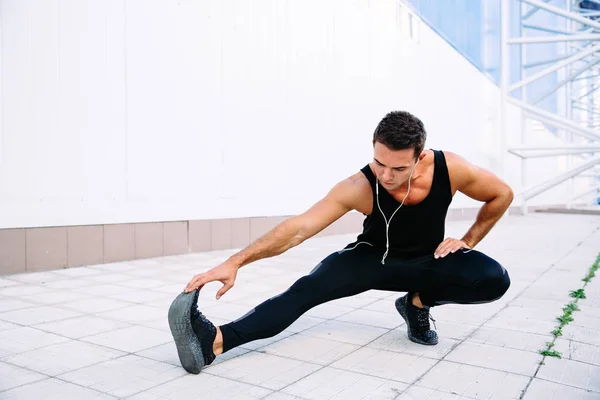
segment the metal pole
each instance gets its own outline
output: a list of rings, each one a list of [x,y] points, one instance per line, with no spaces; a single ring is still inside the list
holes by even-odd
[[[507,100],[511,103],[513,103],[534,116],[541,121],[557,127],[564,127],[569,129],[573,132],[593,140],[600,140],[600,134],[588,128],[583,127],[565,118],[546,111],[526,103],[526,102],[518,100],[508,97]]]
[[[566,101],[566,117],[568,120],[572,120],[572,106],[573,104],[571,100],[572,94],[572,78],[576,77],[586,70],[581,68],[575,72],[577,73],[572,75],[572,65],[568,65],[565,73],[567,81],[565,101]],[[573,204],[573,199],[572,197],[575,190],[575,182],[573,178],[570,178],[568,186],[568,190],[569,194],[566,199],[568,209],[572,208]],[[572,19],[566,19],[566,30],[572,32],[573,28]],[[565,131],[567,142],[573,143],[574,136],[570,131]],[[567,168],[571,169],[574,161],[573,156],[569,155],[567,158]],[[571,0],[565,0],[567,12],[571,12]],[[564,48],[566,53],[570,55],[572,47],[565,44]],[[572,35],[575,36],[590,36],[588,35]],[[599,59],[596,63],[600,61]]]
[[[547,181],[535,186],[535,187],[525,189],[522,193],[523,196],[528,199],[532,198],[544,192],[553,188],[559,184],[584,171],[588,170],[596,165],[600,164],[600,156],[597,156],[589,161],[565,173],[550,179]]]
[[[554,65],[554,66],[541,71],[509,87],[509,93],[539,79],[547,75],[557,71],[562,68],[568,65],[586,57],[589,56],[600,49],[600,45],[595,45],[583,50],[576,54]],[[521,46],[522,48],[525,46]]]
[[[581,14],[563,10],[561,8],[553,6],[540,2],[536,0],[520,0],[523,2],[528,3],[532,5],[540,8],[550,12],[581,23],[581,24],[600,29],[600,23],[594,21],[588,18],[583,17]]]
[[[521,108],[521,133],[521,144],[526,146],[527,134],[527,120],[523,108]],[[527,186],[528,162],[524,157],[521,161],[521,174],[522,172],[521,181],[522,187],[524,190]],[[527,63],[526,56],[526,49],[527,45],[520,46],[521,55],[520,79],[522,80],[526,79],[526,71],[522,66]],[[519,4],[520,26],[520,35],[524,35],[524,18],[523,14],[525,6],[521,1]],[[527,215],[528,211],[527,196],[522,196],[521,215]],[[527,93],[526,86],[523,86],[521,93],[522,93],[521,101],[526,102]],[[539,8],[535,9],[539,11]],[[508,14],[507,19],[508,21]]]
[[[500,108],[500,157],[502,168],[502,175],[506,180],[507,176],[506,156],[507,150],[507,98],[508,94],[507,90],[510,77],[510,60],[507,41],[509,36],[509,19],[510,15],[509,11],[510,3],[509,5],[510,0],[502,0],[501,5],[501,85]]]
[[[565,84],[570,87],[574,78],[587,71],[588,69],[597,64],[600,63],[600,57],[597,57],[588,64],[573,71],[572,65],[568,65],[567,67],[566,77],[544,93],[531,102],[535,104],[543,100],[559,89]],[[567,92],[570,98],[571,91],[567,88]],[[567,119],[571,119],[571,115],[567,115]]]
[[[508,44],[522,44],[545,43],[549,43],[563,41],[595,41],[600,40],[600,34],[582,34],[580,35],[565,35],[553,36],[531,37],[525,37],[509,39]]]

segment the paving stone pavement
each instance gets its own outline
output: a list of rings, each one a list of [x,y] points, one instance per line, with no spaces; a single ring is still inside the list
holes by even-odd
[[[448,305],[432,309],[440,339],[438,346],[426,347],[408,341],[405,324],[393,306],[398,293],[374,291],[324,304],[311,310],[280,335],[241,346],[221,356],[198,375],[187,374],[180,366],[166,319],[169,304],[194,274],[207,270],[233,254],[234,250],[191,254],[0,277],[0,399],[6,399],[197,399],[258,399],[281,400],[304,399],[566,399],[600,399],[600,276],[593,279],[585,288],[586,298],[578,300],[579,309],[554,345],[563,358],[545,357],[538,352],[554,339],[550,332],[559,324],[556,319],[570,300],[569,292],[584,286],[583,278],[600,252],[600,215],[533,214],[503,218],[477,249],[496,259],[508,269],[512,283],[504,297],[494,303],[470,306]],[[219,301],[213,299],[221,284],[211,283],[202,290],[199,302],[202,311],[217,325],[238,318],[262,301],[282,291],[313,268],[322,258],[353,240],[356,235],[316,237],[282,255],[246,266],[239,272],[236,286]],[[446,236],[460,237],[473,221],[448,222]]]

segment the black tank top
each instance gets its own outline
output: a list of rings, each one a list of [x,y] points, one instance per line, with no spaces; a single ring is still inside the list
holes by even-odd
[[[355,246],[362,242],[367,242],[376,249],[382,251],[382,262],[389,257],[410,258],[433,254],[438,245],[444,240],[446,214],[452,199],[450,181],[445,157],[442,151],[434,150],[434,171],[431,189],[426,198],[417,204],[413,205],[404,205],[399,209],[400,203],[382,186],[377,181],[369,165],[364,166],[361,170],[370,183],[373,195],[373,209],[370,215],[367,215],[363,223],[363,231],[349,247]],[[381,212],[383,212],[389,224],[386,234],[386,222]],[[376,194],[375,186],[379,184],[379,195]],[[389,238],[389,250],[386,244]]]

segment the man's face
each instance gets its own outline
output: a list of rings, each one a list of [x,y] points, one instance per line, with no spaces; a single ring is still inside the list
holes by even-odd
[[[388,190],[395,190],[407,182],[417,161],[414,155],[414,149],[392,150],[379,142],[375,142],[374,149],[374,160],[372,164],[376,175],[380,183]]]

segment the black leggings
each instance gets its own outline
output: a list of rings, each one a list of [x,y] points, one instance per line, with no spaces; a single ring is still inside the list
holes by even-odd
[[[510,284],[508,273],[499,263],[482,253],[475,250],[460,250],[437,260],[432,255],[411,259],[397,259],[389,257],[381,264],[382,255],[380,251],[376,251],[366,243],[332,253],[313,269],[310,274],[299,279],[285,292],[264,302],[239,319],[220,327],[223,335],[224,352],[250,341],[271,337],[283,331],[308,310],[320,304],[337,299],[358,294],[372,289],[402,292],[419,292],[421,302],[427,306],[436,306],[446,304],[475,304],[491,302],[500,298],[507,290]]]

